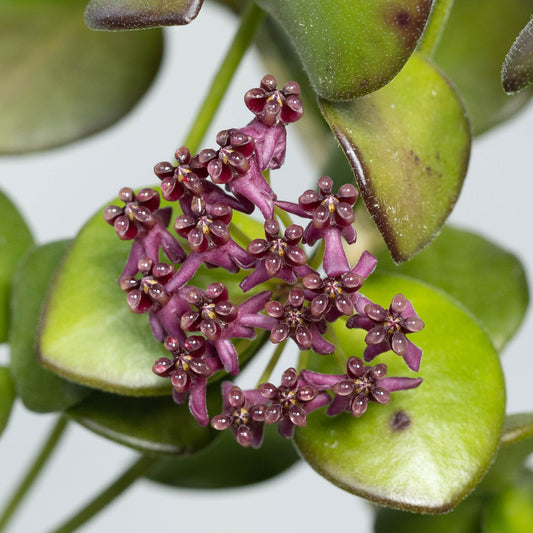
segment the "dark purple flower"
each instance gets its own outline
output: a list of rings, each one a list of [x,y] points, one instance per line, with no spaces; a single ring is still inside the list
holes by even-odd
[[[136,194],[131,188],[124,187],[119,192],[119,198],[126,204],[122,207],[112,205],[105,207],[103,214],[104,218],[107,223],[114,226],[116,232],[121,240],[134,240],[126,265],[121,275],[121,279],[127,276],[132,276],[136,274],[138,261],[145,255],[156,263],[158,260],[160,247],[172,263],[181,263],[185,258],[185,253],[174,237],[166,230],[171,214],[171,208],[159,209],[160,201],[159,193],[152,189],[143,189]]]
[[[368,362],[372,360],[378,355],[389,350],[403,357],[408,367],[415,372],[419,369],[422,354],[422,350],[411,342],[405,335],[419,331],[424,328],[424,322],[419,318],[410,302],[401,294],[397,294],[393,299],[388,311],[364,297],[360,296],[356,303],[357,314],[350,318],[347,323],[347,328],[360,328],[368,331],[365,340],[367,347],[364,352],[364,359]]]
[[[228,228],[232,215],[232,210],[227,204],[221,203],[207,205],[202,198],[194,197],[191,203],[191,214],[184,214],[177,217],[174,226],[177,233],[188,240],[191,251],[179,270],[169,282],[167,290],[174,291],[184,286],[195,274],[200,266],[204,263],[210,266],[219,266],[234,274],[241,268],[251,268],[255,261],[251,256],[232,239]]]
[[[310,308],[305,306],[304,291],[298,288],[294,288],[290,292],[285,306],[276,301],[270,301],[266,303],[265,308],[268,316],[258,315],[243,317],[243,323],[249,326],[270,330],[270,339],[272,343],[277,344],[283,342],[289,337],[293,339],[301,350],[307,350],[312,348],[316,352],[322,354],[330,354],[334,352],[334,346],[322,337],[328,327],[324,318],[315,316],[311,313]]]
[[[293,81],[286,83],[281,90],[277,89],[277,82],[274,76],[270,75],[265,75],[262,79],[259,88],[250,89],[244,96],[245,103],[249,110],[255,114],[258,120],[267,125],[272,126],[282,123],[287,124],[297,121],[303,114],[303,108],[300,96],[301,91],[298,83]]]
[[[249,90],[245,96],[245,102],[248,108],[256,115],[255,119],[241,131],[254,138],[257,164],[261,172],[266,169],[278,169],[283,163],[285,158],[286,142],[286,132],[285,125],[297,121],[303,114],[303,107],[300,98],[300,86],[295,82],[289,82],[280,90],[276,89],[277,83],[275,77],[267,74],[261,81],[260,87]]]
[[[351,316],[354,311],[354,302],[365,279],[372,273],[377,263],[377,259],[367,251],[364,251],[356,265],[342,275],[321,277],[318,273],[313,272],[305,276],[302,281],[306,290],[305,295],[307,299],[311,300],[311,312],[316,316],[326,316],[327,322],[332,322],[342,315]]]
[[[255,390],[242,391],[239,387],[233,385],[229,382],[222,383],[223,405],[223,413],[212,418],[211,425],[215,430],[222,430],[230,428],[239,444],[244,447],[251,447],[258,448],[261,444],[263,436],[264,418],[264,412],[265,408],[263,399],[259,392]]]
[[[293,438],[295,426],[304,427],[307,423],[307,414],[328,404],[332,400],[326,392],[321,392],[298,376],[297,371],[292,367],[283,372],[281,379],[281,385],[277,387],[270,383],[259,384],[258,390],[264,399],[269,402],[264,411],[264,419],[267,424],[279,423],[279,433],[286,438]]]
[[[351,245],[356,241],[356,232],[353,226],[354,218],[353,206],[358,198],[358,192],[354,185],[345,184],[340,187],[337,194],[332,194],[333,180],[327,176],[322,176],[318,182],[319,191],[307,190],[299,197],[298,205],[289,202],[275,201],[276,205],[287,211],[297,215],[314,219],[308,225],[305,230],[302,242],[311,245],[315,244],[319,239],[323,238],[325,242],[325,249],[323,262],[324,270],[328,276],[337,276],[349,271],[349,265],[342,244],[341,236]]]
[[[303,235],[303,227],[293,224],[286,228],[283,238],[279,235],[280,225],[275,219],[267,219],[264,224],[266,239],[255,239],[248,244],[247,251],[251,256],[257,259],[254,271],[241,282],[240,286],[244,293],[259,284],[273,277],[283,280],[290,284],[296,283],[297,275],[302,276],[309,272],[310,268],[306,266],[307,258],[299,243]]]
[[[222,367],[212,345],[208,344],[202,336],[191,336],[186,339],[182,345],[176,337],[167,337],[164,343],[165,347],[170,353],[172,358],[160,358],[153,364],[153,372],[162,377],[170,378],[173,388],[173,398],[176,403],[183,404],[189,396],[189,407],[193,415],[202,426],[206,426],[209,422],[206,404],[206,393],[207,379]]]
[[[250,202],[259,208],[265,218],[272,218],[274,211],[274,202],[276,196],[262,173],[255,156],[255,146],[253,138],[241,130],[231,129],[221,131],[217,136],[217,142],[221,147],[217,153],[217,157],[209,161],[207,168],[212,180],[218,184],[223,184],[245,205]]]
[[[238,355],[231,341],[234,338],[255,338],[256,334],[254,329],[246,324],[246,320],[260,312],[272,294],[268,290],[255,295],[237,306],[228,301],[228,291],[223,283],[217,282],[209,285],[204,292],[196,288],[183,288],[184,299],[197,310],[191,309],[182,314],[180,321],[181,328],[185,331],[199,331],[206,336],[208,340],[212,341],[226,370],[234,375],[239,374],[239,364]]]
[[[327,415],[334,416],[344,411],[350,413],[356,417],[361,416],[366,410],[369,401],[381,404],[390,403],[390,392],[415,388],[422,382],[422,378],[412,378],[396,377],[386,378],[387,366],[381,363],[375,366],[365,366],[362,360],[356,357],[350,357],[347,362],[347,373],[342,375],[333,375],[323,374],[307,370],[302,370],[301,375],[305,382],[321,390],[331,390],[335,395],[334,399],[327,411]]]

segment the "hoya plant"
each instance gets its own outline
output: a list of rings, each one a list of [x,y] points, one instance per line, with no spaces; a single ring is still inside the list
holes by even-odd
[[[58,532],[76,531],[135,484],[163,485],[175,501],[169,507],[134,505],[147,516],[165,515],[172,527],[204,529],[212,498],[225,498],[226,512],[217,517],[218,527],[267,531],[291,518],[306,528],[306,506],[317,500],[321,514],[342,527],[360,523],[356,507],[345,525],[336,515],[335,498],[349,505],[359,497],[371,502],[373,531],[525,532],[533,529],[533,475],[525,463],[533,447],[533,412],[508,412],[502,356],[527,311],[528,290],[524,266],[503,243],[446,222],[468,181],[470,155],[480,136],[527,109],[533,78],[532,0],[326,0],[190,1],[84,0],[3,0],[1,9],[0,164],[31,163],[31,172],[3,174],[0,195],[0,338],[10,354],[0,368],[0,430],[5,443],[19,413],[7,424],[14,401],[55,421],[5,501],[0,532],[16,524],[17,512],[31,516],[33,501],[23,501],[51,455],[59,466],[64,447],[57,448],[67,428],[77,424],[114,443],[132,449],[133,462],[111,479],[106,470],[96,474],[106,481],[100,493],[84,490],[85,480],[77,474],[68,489],[81,492],[77,509],[49,500]],[[242,521],[243,495],[255,485],[279,476],[288,481],[274,496],[259,497],[250,519]],[[43,175],[42,166],[53,148],[84,151],[61,177]],[[293,477],[296,463],[318,473],[324,491],[336,486],[329,500],[311,499],[310,488]],[[160,69],[179,73],[143,117],[140,111]],[[117,151],[112,132],[129,120],[140,125],[131,143]],[[63,239],[47,242],[33,234],[45,218],[58,222]],[[209,489],[204,509],[186,523],[186,497]],[[259,74],[253,84],[242,85],[241,65],[245,56]],[[84,165],[103,157],[102,172],[82,180]],[[499,183],[520,193],[522,176],[504,175]],[[37,188],[42,214],[34,220],[27,200]],[[78,459],[97,471],[98,460],[88,450]],[[17,462],[17,448],[3,448],[3,461]],[[35,490],[54,495],[53,476]],[[222,58],[211,68],[204,54],[216,53]],[[70,214],[89,206],[78,224]],[[115,530],[103,517],[97,530]],[[71,187],[69,195],[55,186],[58,181]],[[186,26],[172,29],[164,40],[162,26]],[[502,215],[495,192],[494,218]],[[214,25],[201,24],[212,12]],[[163,51],[176,62],[168,67]]]

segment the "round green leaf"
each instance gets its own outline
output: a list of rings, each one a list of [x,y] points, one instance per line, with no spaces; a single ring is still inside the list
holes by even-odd
[[[159,453],[180,455],[193,453],[209,444],[216,437],[216,432],[209,427],[202,427],[191,414],[187,404],[176,405],[170,396],[151,398],[134,398],[99,392],[95,392],[83,401],[65,413],[88,429],[111,440],[143,452]],[[207,396],[218,401],[220,395],[218,387]]]
[[[2,433],[8,421],[11,410],[15,397],[15,391],[13,382],[7,368],[0,366],[0,434]]]
[[[502,70],[502,80],[505,91],[511,94],[519,91],[533,83],[533,19],[531,19],[518,36],[505,59]]]
[[[48,368],[72,381],[110,392],[137,396],[164,394],[169,391],[169,380],[158,377],[151,370],[155,359],[169,355],[165,348],[154,339],[147,315],[137,315],[131,312],[126,302],[126,296],[117,284],[131,246],[131,241],[120,241],[112,227],[105,223],[100,211],[87,223],[75,239],[62,264],[47,302],[43,318],[39,349],[41,361]],[[228,286],[231,301],[237,304],[248,298],[237,286],[247,272],[230,274],[221,269],[208,269],[202,266],[190,284],[203,288],[215,281],[222,281]],[[238,339],[234,342],[242,363],[255,354],[267,337],[259,334],[255,340]],[[257,224],[248,224],[242,230],[254,234],[259,230]],[[241,219],[237,216],[234,223],[240,224]]]
[[[454,89],[430,61],[419,55],[414,55],[395,79],[381,90],[350,103],[333,103],[322,100],[320,104],[324,115],[350,161],[367,207],[382,234],[395,261],[400,262],[410,258],[431,241],[443,224],[455,203],[461,189],[470,153],[470,129],[463,107]]]
[[[0,153],[18,153],[45,149],[70,142],[108,127],[128,112],[147,90],[157,72],[162,54],[162,35],[160,30],[116,34],[90,31],[82,19],[87,0],[3,0],[2,5],[0,63],[3,79],[0,89],[0,114],[2,121],[0,132]]]
[[[334,101],[346,101],[367,94],[384,86],[399,72],[413,51],[427,21],[431,6],[431,0],[334,0],[258,0],[257,3],[276,19],[291,39],[309,76],[312,85],[319,96]]]
[[[345,413],[330,419],[321,410],[311,414],[307,427],[296,432],[296,444],[303,456],[315,470],[341,488],[382,504],[406,510],[439,513],[452,509],[477,485],[492,461],[498,447],[504,415],[505,397],[503,377],[499,359],[489,338],[472,317],[442,292],[406,278],[374,274],[365,284],[364,292],[372,301],[388,306],[395,293],[403,293],[412,303],[418,314],[426,323],[425,329],[410,338],[424,350],[420,374],[424,381],[417,389],[395,392],[389,405],[372,404],[359,420]],[[339,346],[347,356],[362,354],[365,331],[347,329],[341,323],[336,323],[335,331]],[[378,356],[375,361],[389,366],[388,376],[405,376],[410,374],[402,359],[391,352]]]
[[[18,395],[28,409],[39,412],[47,412],[65,409],[77,403],[89,394],[90,390],[63,379],[41,366],[35,351],[41,310],[49,287],[60,260],[70,241],[61,241],[34,248],[22,260],[14,277],[11,297],[12,321],[10,332],[10,368]]]
[[[509,118],[520,110],[530,100],[533,90],[526,90],[515,96],[509,97],[501,88],[501,66],[515,38],[528,20],[533,10],[533,0],[508,0],[504,3],[500,0],[455,0],[449,19],[434,57],[435,61],[446,73],[457,88],[466,106],[472,125],[474,134],[479,134]]]
[[[85,16],[88,26],[94,29],[101,29],[105,30],[147,28],[157,26],[182,25],[190,23],[197,15],[204,0],[167,0],[163,2],[159,0],[90,0]]]
[[[16,208],[0,189],[0,343],[7,340],[10,319],[9,298],[11,287],[12,278],[17,263],[23,254],[33,243],[33,238],[26,223]]]
[[[395,266],[387,253],[379,254],[379,270],[401,273],[422,280],[443,290],[465,305],[484,325],[497,350],[500,351],[518,329],[526,312],[528,303],[528,290],[527,281],[523,267],[517,257],[478,235],[446,226],[431,246],[421,252],[411,261]],[[504,307],[505,313],[501,312]]]
[[[228,430],[223,432],[208,448],[190,457],[182,458],[164,458],[159,461],[147,477],[151,480],[171,486],[201,489],[211,489],[237,487],[257,483],[274,477],[285,471],[299,459],[291,442],[281,437],[276,426],[266,426],[263,444],[260,449],[244,448],[236,443],[233,434]]]
[[[485,517],[483,524],[483,533],[524,533],[533,531],[533,473],[524,469],[520,480],[512,486],[507,487],[493,498],[492,498],[487,506]]]

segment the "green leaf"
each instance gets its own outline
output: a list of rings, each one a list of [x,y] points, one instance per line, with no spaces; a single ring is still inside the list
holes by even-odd
[[[320,104],[325,117],[340,143],[351,164],[366,205],[382,234],[395,261],[400,262],[410,258],[431,241],[444,223],[460,192],[467,167],[470,151],[470,129],[463,107],[453,88],[430,61],[419,55],[414,55],[399,75],[388,85],[379,91],[350,103],[333,103],[322,100]]]
[[[533,83],[533,19],[531,19],[517,37],[505,59],[502,70],[502,80],[504,88],[507,93],[512,94],[519,91]]]
[[[505,94],[501,85],[501,65],[515,38],[528,20],[533,10],[533,0],[508,0],[504,3],[500,0],[455,0],[450,16],[434,58],[436,62],[446,73],[457,88],[465,104],[476,136],[516,114],[530,100],[533,90],[522,91],[519,95],[510,97]]]
[[[383,87],[399,72],[413,51],[427,21],[431,6],[430,0],[316,0],[258,0],[257,3],[276,19],[290,37],[317,94],[323,98],[334,101],[351,100]]]
[[[485,517],[483,524],[483,533],[523,533],[533,531],[533,473],[524,469],[520,480],[512,486],[507,487],[493,498],[491,500],[487,506]]]
[[[153,481],[176,487],[183,487],[201,489],[211,489],[237,487],[257,483],[274,477],[285,471],[297,461],[298,457],[291,442],[281,437],[278,432],[277,426],[266,426],[263,444],[260,449],[244,448],[237,444],[231,431],[225,431],[207,448],[199,453],[187,458],[167,458],[161,459],[147,477]]]
[[[378,269],[385,271],[396,272],[422,280],[443,290],[465,305],[484,325],[497,350],[500,351],[516,332],[522,321],[528,306],[528,290],[527,281],[523,267],[517,257],[478,235],[446,226],[431,246],[421,252],[411,261],[395,266],[388,255],[384,252],[378,255]]]
[[[209,427],[201,427],[189,411],[187,404],[176,405],[170,396],[154,398],[134,398],[99,392],[95,392],[80,404],[68,410],[66,414],[88,429],[111,440],[143,452],[171,454],[179,455],[192,453],[206,446],[214,439],[216,432]],[[217,386],[215,395],[213,391],[208,396],[218,399],[220,395]]]
[[[19,153],[45,149],[62,145],[109,127],[129,111],[147,90],[158,70],[162,53],[162,35],[160,30],[117,34],[90,31],[85,25],[83,16],[86,0],[3,0],[2,5],[0,63],[3,80],[0,90],[0,114],[2,121],[0,132],[0,153]]]
[[[13,274],[15,270],[17,263],[26,250],[33,244],[33,238],[29,229],[21,215],[5,194],[0,189],[0,343],[7,340],[10,319],[9,298]]]
[[[509,486],[517,482],[520,475],[521,475],[526,458],[533,452],[533,413],[510,414],[506,417],[501,439],[501,445],[495,462],[486,476],[483,480],[481,487],[483,490],[491,492],[499,492],[504,486]]]
[[[374,533],[470,533],[480,533],[480,523],[482,518],[484,497],[475,493],[458,505],[452,512],[441,515],[434,515],[416,514],[383,507],[378,508],[375,516]]]
[[[63,379],[42,367],[37,357],[35,349],[41,311],[47,292],[59,263],[70,241],[60,241],[34,248],[27,254],[19,265],[13,281],[13,288],[11,296],[12,322],[10,330],[10,368],[18,395],[28,409],[39,412],[46,412],[63,410],[79,402],[89,394],[90,390]]]
[[[39,351],[42,362],[48,368],[72,381],[110,392],[138,396],[164,394],[169,391],[169,381],[154,375],[151,369],[155,359],[169,355],[163,346],[154,339],[147,315],[137,315],[131,312],[126,302],[126,296],[117,284],[131,246],[131,241],[120,241],[112,228],[104,222],[100,211],[84,227],[75,239],[62,264],[46,305],[42,323]],[[203,289],[215,280],[226,283],[232,301],[237,304],[247,298],[237,286],[247,272],[230,274],[220,269],[209,269],[202,267],[190,283]],[[259,335],[255,340],[237,339],[235,343],[242,363],[253,356],[266,339],[266,335]],[[253,234],[259,230],[259,224],[248,224],[245,229]],[[235,223],[244,219],[235,216]]]
[[[307,428],[297,431],[295,439],[302,456],[322,475],[345,490],[385,505],[418,512],[439,513],[452,509],[476,486],[490,465],[498,447],[504,417],[505,397],[503,375],[498,356],[489,338],[468,313],[442,292],[406,278],[374,274],[365,284],[363,293],[377,303],[388,305],[395,293],[403,293],[412,303],[418,314],[426,323],[425,330],[411,337],[424,351],[420,373],[424,380],[418,389],[395,392],[389,405],[372,404],[359,420],[346,413],[330,419],[321,410],[311,414]],[[364,330],[348,330],[339,321],[335,328],[338,344],[347,356],[361,355],[364,347]],[[375,362],[388,364],[388,376],[405,376],[410,374],[402,359],[390,352],[378,357]],[[327,364],[328,357],[319,359]],[[400,418],[403,424],[394,426]]]
[[[156,26],[187,25],[196,18],[202,6],[203,0],[91,0],[86,11],[85,18],[88,26],[93,29],[101,29],[106,30],[148,28]]]
[[[7,368],[0,366],[0,434],[2,433],[8,421],[11,410],[15,397],[15,391],[12,379]]]

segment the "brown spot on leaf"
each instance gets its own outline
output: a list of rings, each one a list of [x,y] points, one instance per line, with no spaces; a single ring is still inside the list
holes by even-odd
[[[392,415],[390,424],[392,429],[395,431],[402,431],[410,427],[411,423],[411,419],[408,414],[404,411],[398,411]]]
[[[430,13],[432,1],[428,0],[409,1],[405,0],[387,6],[385,13],[385,19],[387,22],[397,34],[407,48],[414,47],[422,33]]]

